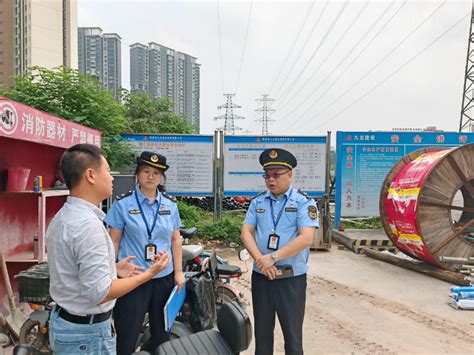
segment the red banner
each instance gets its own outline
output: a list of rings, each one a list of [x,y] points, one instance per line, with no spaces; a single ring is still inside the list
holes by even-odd
[[[52,115],[23,104],[1,97],[0,98],[0,136],[44,144],[57,147],[68,148],[79,143],[88,143],[101,147],[101,131],[95,130],[67,120]]]
[[[416,215],[417,200],[423,183],[425,179],[437,162],[443,158],[452,149],[448,149],[437,152],[427,153],[421,155],[409,163],[405,165],[395,177],[388,191],[388,195],[384,202],[387,218],[395,245],[402,251],[433,264],[437,264],[436,260],[430,253],[417,226]]]

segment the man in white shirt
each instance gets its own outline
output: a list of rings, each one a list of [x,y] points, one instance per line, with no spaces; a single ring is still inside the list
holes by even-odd
[[[66,184],[70,190],[70,195],[64,205],[52,220],[46,233],[50,274],[50,293],[56,305],[51,315],[49,331],[50,342],[55,354],[87,353],[92,354],[116,354],[116,344],[111,322],[111,314],[117,298],[129,292],[152,278],[168,264],[168,257],[166,253],[159,255],[151,266],[142,272],[142,268],[129,263],[134,257],[129,257],[117,264],[113,244],[103,224],[104,213],[97,207],[102,201],[111,195],[113,178],[110,174],[110,169],[101,149],[90,144],[78,144],[66,150],[61,160],[61,168]]]

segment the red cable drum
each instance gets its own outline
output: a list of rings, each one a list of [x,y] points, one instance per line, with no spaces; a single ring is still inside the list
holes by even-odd
[[[397,162],[388,174],[383,184],[380,199],[380,213],[384,229],[387,235],[397,247],[406,254],[429,263],[441,266],[446,269],[453,269],[455,265],[441,262],[438,256],[463,257],[474,257],[474,144],[470,144],[453,149],[439,148],[426,148],[414,151]]]

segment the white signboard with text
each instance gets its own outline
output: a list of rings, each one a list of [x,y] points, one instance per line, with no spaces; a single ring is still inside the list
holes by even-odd
[[[213,136],[191,135],[133,135],[123,135],[122,138],[132,144],[138,152],[147,151],[151,151],[164,155],[167,159],[167,163],[170,167],[166,172],[167,181],[165,185],[167,192],[173,195],[200,196],[213,196]]]
[[[262,151],[269,148],[281,148],[289,151],[297,158],[297,166],[294,170],[293,177],[293,186],[306,192],[312,196],[320,196],[325,192],[326,180],[326,147],[327,137],[295,137],[273,136],[224,136],[224,196],[253,196],[266,189],[264,180],[262,167],[259,163],[259,157]]]

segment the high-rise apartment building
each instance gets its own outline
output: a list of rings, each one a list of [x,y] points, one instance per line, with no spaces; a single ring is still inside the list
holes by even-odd
[[[98,27],[80,27],[78,30],[78,53],[79,71],[81,75],[88,75],[97,78],[101,84],[110,89],[116,97],[120,94],[121,84],[121,37],[115,33],[103,33],[102,29]]]
[[[139,92],[149,92],[148,85],[149,80],[148,75],[148,47],[141,44],[137,43],[130,46],[130,87],[132,93]]]
[[[130,84],[132,93],[141,92],[148,92],[152,98],[169,97],[175,104],[174,109],[174,113],[185,116],[196,128],[196,132],[199,132],[200,116],[200,64],[196,63],[196,58],[189,55],[161,45],[153,42],[147,45],[136,43],[130,46]]]
[[[0,0],[0,85],[11,83],[11,76],[23,74],[30,66],[39,66],[49,68],[64,66],[77,68],[77,0]]]

